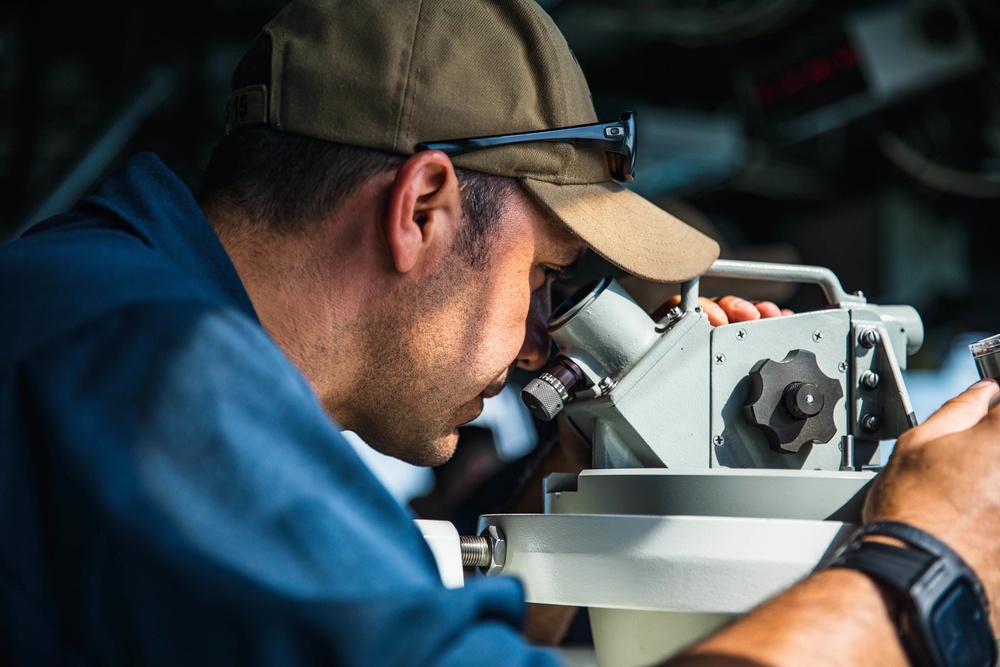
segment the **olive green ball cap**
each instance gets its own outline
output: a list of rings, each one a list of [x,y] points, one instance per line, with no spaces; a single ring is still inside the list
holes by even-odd
[[[229,109],[229,128],[266,122],[276,129],[320,139],[403,155],[413,154],[420,142],[532,131],[592,123],[598,121],[584,76],[559,29],[541,7],[528,0],[294,0],[261,31],[271,42],[270,83],[234,90]],[[718,244],[611,179],[604,154],[561,143],[539,142],[489,148],[452,157],[456,166],[521,179],[528,192],[547,210],[603,257],[628,272],[647,279],[666,282],[686,280],[704,272],[718,256]]]

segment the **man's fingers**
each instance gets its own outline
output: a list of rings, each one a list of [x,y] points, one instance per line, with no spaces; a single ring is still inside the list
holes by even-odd
[[[729,323],[729,319],[725,310],[716,303],[715,301],[705,297],[699,297],[699,306],[704,310],[709,322],[713,326],[721,326]],[[666,316],[670,309],[680,304],[681,299],[680,296],[674,296],[656,309],[651,314],[652,320],[658,320]]]
[[[793,314],[790,310],[780,308],[771,301],[759,301],[751,302],[736,296],[724,296],[722,297],[699,297],[699,305],[705,312],[711,325],[719,326],[731,323],[756,320],[763,318],[770,318]],[[667,315],[670,309],[680,304],[680,296],[674,296],[653,311],[650,316],[657,321]]]
[[[703,308],[710,324],[713,326],[720,326],[730,323],[730,318],[726,310],[719,304],[705,297],[699,297],[699,306]]]
[[[730,323],[746,321],[757,320],[761,318],[762,314],[755,305],[739,297],[733,296],[724,296],[718,300],[718,304],[726,314],[727,318]]]
[[[783,312],[776,304],[770,301],[755,301],[753,302],[761,317],[766,318],[778,317],[782,316]]]
[[[947,402],[919,426],[912,430],[910,438],[922,443],[949,434],[969,429],[980,421],[987,414],[993,400],[1000,392],[997,382],[992,380],[982,380]]]

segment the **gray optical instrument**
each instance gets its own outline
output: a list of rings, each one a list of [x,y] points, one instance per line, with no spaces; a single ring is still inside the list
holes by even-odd
[[[857,456],[849,465],[867,464],[880,440],[896,438],[916,422],[901,376],[908,356],[923,344],[923,327],[918,313],[908,305],[871,305],[861,293],[847,294],[831,271],[821,267],[718,260],[704,275],[732,278],[809,283],[820,286],[829,301],[825,309],[782,317],[712,327],[697,304],[699,279],[687,282],[681,304],[659,321],[653,321],[615,280],[606,276],[581,289],[555,310],[548,329],[560,352],[553,365],[524,388],[522,398],[537,419],[550,420],[561,413],[594,444],[595,468],[759,468],[836,470],[843,465],[840,438],[850,435]]]
[[[551,366],[521,393],[533,414],[544,421],[559,418],[592,448],[591,469],[550,474],[543,483],[544,514],[483,514],[477,529],[485,545],[502,543],[502,562],[495,557],[484,574],[506,573],[521,579],[529,602],[588,607],[598,664],[630,667],[657,663],[809,574],[855,532],[867,492],[885,460],[881,442],[894,439],[917,423],[900,371],[923,343],[923,324],[915,309],[906,305],[874,305],[859,292],[847,294],[832,271],[822,267],[718,260],[705,276],[818,285],[828,302],[820,310],[714,327],[698,304],[700,277],[681,285],[681,304],[656,321],[611,277],[602,278],[578,291],[554,312],[548,329],[560,352]]]

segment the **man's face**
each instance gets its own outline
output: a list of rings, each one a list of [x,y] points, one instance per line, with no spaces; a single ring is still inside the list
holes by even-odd
[[[585,246],[548,217],[526,194],[518,190],[497,225],[490,258],[485,267],[474,269],[456,252],[446,259],[447,266],[398,299],[393,310],[382,315],[370,334],[366,351],[366,377],[360,382],[352,407],[359,434],[377,450],[417,465],[439,465],[454,454],[459,427],[481,414],[484,399],[499,393],[516,365],[533,371],[544,366],[550,343],[545,329],[551,311],[550,286],[554,275],[580,257]]]

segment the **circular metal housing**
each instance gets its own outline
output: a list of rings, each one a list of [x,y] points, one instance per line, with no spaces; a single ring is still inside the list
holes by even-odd
[[[975,362],[978,371],[981,378],[985,379],[989,378],[1000,379],[1000,334],[998,334],[978,341],[970,345],[969,348]]]

